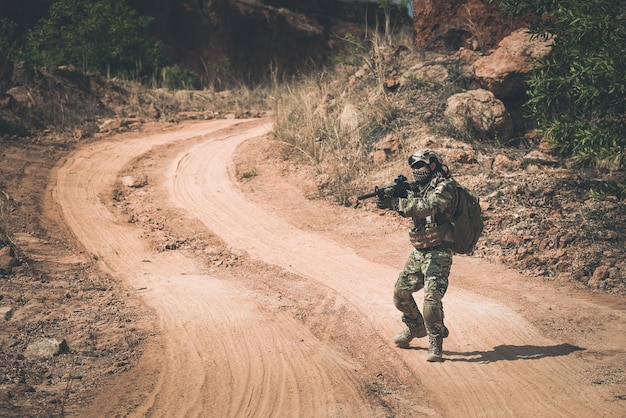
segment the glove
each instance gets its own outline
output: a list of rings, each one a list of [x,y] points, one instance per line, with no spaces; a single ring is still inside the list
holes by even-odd
[[[397,210],[399,202],[399,198],[397,195],[398,191],[395,186],[390,186],[383,189],[381,189],[381,193],[379,194],[379,198],[377,202],[377,207],[380,209],[388,209]]]
[[[394,199],[390,197],[382,197],[384,198],[379,198],[376,204],[379,209],[393,209],[393,201]]]
[[[397,197],[397,193],[396,186],[389,186],[382,189],[381,190],[381,195],[382,195],[381,199]]]
[[[377,205],[378,209],[391,209],[393,205],[392,206],[392,202],[394,195],[394,186],[389,186],[379,190]]]

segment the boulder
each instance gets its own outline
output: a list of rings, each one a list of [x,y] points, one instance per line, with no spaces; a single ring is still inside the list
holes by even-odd
[[[475,75],[482,87],[492,92],[497,97],[502,99],[518,95],[526,90],[525,82],[529,74],[533,69],[537,60],[548,56],[551,51],[551,40],[532,39],[526,29],[519,29],[503,39],[491,54],[481,57],[474,61],[473,66]]]
[[[398,152],[401,146],[400,142],[397,136],[392,134],[389,134],[373,145],[373,150],[371,155],[374,163],[377,164],[381,164],[387,161],[390,156]]]
[[[447,107],[444,113],[450,124],[460,131],[472,135],[477,135],[484,138],[500,140],[506,140],[511,137],[513,130],[513,126],[511,117],[504,104],[489,91],[482,89],[477,89],[454,95],[447,99]]]
[[[24,352],[25,357],[33,359],[43,359],[52,357],[69,351],[69,348],[65,339],[60,342],[54,338],[44,338],[29,344]]]

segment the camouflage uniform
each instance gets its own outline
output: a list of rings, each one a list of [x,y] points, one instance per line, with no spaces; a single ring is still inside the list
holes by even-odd
[[[448,278],[452,263],[452,238],[448,216],[455,206],[456,202],[455,180],[436,172],[429,182],[407,198],[398,198],[397,211],[404,217],[411,217],[414,223],[409,232],[414,249],[411,253],[394,287],[394,304],[403,314],[402,320],[411,330],[424,324],[429,338],[446,338],[448,333],[443,323],[444,316],[442,302],[448,286]],[[413,297],[413,293],[424,288],[423,318]]]

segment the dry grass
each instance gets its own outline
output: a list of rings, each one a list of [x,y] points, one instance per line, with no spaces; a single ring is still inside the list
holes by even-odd
[[[389,36],[374,35],[360,43],[352,37],[346,40],[345,55],[337,58],[333,67],[295,82],[279,84],[275,88],[273,107],[276,121],[274,138],[284,145],[284,157],[313,165],[318,176],[321,194],[345,205],[354,203],[355,192],[373,187],[373,179],[381,172],[386,172],[385,167],[373,167],[371,155],[374,145],[387,135],[392,133],[399,141],[402,148],[416,145],[415,134],[422,131],[421,125],[426,116],[435,124],[442,120],[443,109],[441,105],[456,87],[453,81],[443,85],[422,80],[417,77],[401,77],[400,66],[407,68],[420,62],[419,53],[415,50],[411,34],[402,33]],[[403,160],[404,152],[391,157],[389,164],[394,164],[394,160]],[[391,181],[398,173],[386,180]]]

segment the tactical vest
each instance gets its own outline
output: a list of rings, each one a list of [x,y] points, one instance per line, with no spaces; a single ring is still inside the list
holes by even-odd
[[[440,218],[438,223],[437,219],[434,221],[430,220],[431,216],[427,217],[422,224],[412,226],[409,230],[409,235],[410,241],[414,248],[419,249],[424,249],[442,246],[446,237],[447,234],[450,230],[451,224],[443,214],[439,214],[434,218]]]
[[[450,218],[453,213],[457,203],[455,198],[451,205],[446,210],[444,213],[433,213],[424,219],[413,219],[413,225],[409,230],[409,235],[410,241],[414,248],[420,250],[437,247],[447,246],[451,247],[453,243],[453,238],[451,229]]]

